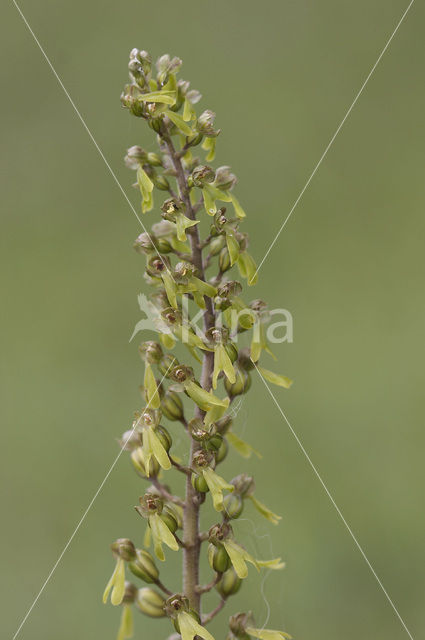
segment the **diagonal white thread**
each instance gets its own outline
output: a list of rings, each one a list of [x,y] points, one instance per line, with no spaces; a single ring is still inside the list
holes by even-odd
[[[277,241],[281,233],[304,194],[332,145],[346,121],[375,70],[401,25],[410,9],[413,4],[414,0],[411,0],[408,6],[404,12],[391,35],[359,90],[341,122],[340,123],[312,172],[277,233],[274,237],[270,245],[260,263],[256,272],[257,274]]]
[[[255,363],[253,363],[261,379],[290,430],[298,445],[303,453],[324,490],[336,511],[346,528],[366,563],[379,585],[385,596],[405,630],[411,640],[414,639],[401,616],[366,555],[364,551],[342,513],[325,483],[299,438],[279,404],[268,384]]]
[[[39,599],[54,573],[85,519],[109,477],[116,465],[120,457],[126,446],[140,422],[141,416],[134,423],[133,427],[114,460],[112,464],[87,507],[69,539],[63,549],[44,582],[36,597],[25,615],[13,637],[13,640],[15,640],[20,632],[25,623]],[[167,375],[172,365],[171,363],[166,372],[163,376],[159,384],[161,384]],[[149,408],[151,400],[147,403],[146,408]]]
[[[28,22],[22,11],[16,1],[12,0],[13,3],[41,52],[51,70],[65,94],[79,119],[99,154],[104,162],[112,177],[121,192],[141,226],[144,232],[148,233],[146,228],[141,219],[122,186],[99,145],[95,139],[84,119],[73,100],[42,46]],[[175,280],[166,262],[164,262],[154,242],[152,241],[155,251],[163,263],[173,280]]]
[[[368,75],[355,98],[301,192],[258,267],[257,273],[273,247],[279,236],[318,169],[365,87],[415,0],[411,0],[395,29]],[[117,185],[143,229],[146,233],[146,229],[118,179],[67,90],[16,1],[12,0],[16,8],[69,101]],[[271,396],[321,483],[331,501],[381,588],[396,614],[409,636],[413,640],[412,636],[357,540],[315,467],[278,403],[267,383],[255,365],[259,374]],[[138,422],[136,422],[130,434],[117,455],[106,475],[93,497],[76,527],[42,586],[39,592],[13,637],[15,640],[48,583],[90,510],[96,499],[117,463]],[[159,253],[155,247],[157,254],[161,257]],[[166,373],[161,381],[165,378]]]

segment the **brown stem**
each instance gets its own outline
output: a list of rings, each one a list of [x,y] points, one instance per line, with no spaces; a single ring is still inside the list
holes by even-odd
[[[202,624],[205,625],[207,624],[222,610],[226,603],[226,599],[221,599],[220,603],[218,604],[216,608],[209,613],[202,617]]]
[[[209,592],[219,581],[222,576],[222,573],[217,573],[213,580],[210,582],[204,585],[198,585],[197,590],[198,594],[203,594]]]
[[[189,600],[191,607],[199,613],[200,609],[200,595],[197,591],[197,586],[199,582],[199,559],[200,551],[199,528],[199,512],[200,504],[199,495],[192,485],[191,478],[188,474],[186,481],[186,490],[183,523],[184,544],[183,555],[183,592]],[[174,166],[180,196],[185,205],[187,216],[194,221],[196,215],[191,203],[187,179],[181,160],[180,154],[176,151],[167,126],[163,124],[160,134],[166,145]],[[196,266],[199,278],[204,279],[204,267],[198,225],[195,225],[188,230],[192,254],[192,263]],[[203,389],[210,390],[214,363],[214,352],[204,352],[200,382]],[[215,325],[215,318],[213,304],[211,298],[205,297],[205,311],[203,316],[204,332]],[[188,467],[192,466],[194,456],[200,445],[191,439],[190,461]],[[195,416],[203,418],[204,412],[197,407]]]
[[[165,593],[170,596],[173,595],[173,592],[166,588],[163,584],[158,578],[155,582],[156,585]]]
[[[154,486],[166,500],[183,507],[184,503],[179,497],[174,495],[170,493],[162,483],[160,483],[156,477],[152,477],[152,483]]]

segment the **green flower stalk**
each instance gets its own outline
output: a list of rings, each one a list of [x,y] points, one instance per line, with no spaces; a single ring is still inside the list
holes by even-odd
[[[215,114],[208,109],[198,114],[195,108],[202,95],[178,76],[182,61],[163,54],[154,65],[148,52],[132,49],[129,64],[130,79],[121,96],[122,106],[151,129],[156,137],[158,152],[147,151],[137,144],[128,149],[124,163],[135,172],[135,186],[141,195],[141,213],[159,212],[149,231],[142,232],[134,242],[135,251],[145,259],[144,278],[151,291],[145,308],[159,339],[141,342],[138,351],[144,364],[143,385],[140,389],[144,403],[134,415],[133,422],[119,440],[121,448],[129,453],[133,468],[140,477],[151,481],[135,508],[145,523],[142,549],[124,537],[110,545],[116,564],[102,599],[122,608],[117,640],[126,640],[134,634],[133,611],[137,611],[152,618],[168,618],[181,640],[215,640],[206,627],[248,578],[248,563],[258,569],[283,569],[281,559],[255,559],[238,540],[233,527],[249,503],[274,526],[282,519],[256,497],[254,479],[243,473],[228,481],[217,469],[229,453],[229,447],[244,458],[261,454],[238,435],[230,412],[233,401],[248,392],[255,369],[270,383],[289,389],[290,379],[263,366],[262,359],[273,355],[268,344],[266,326],[271,317],[266,304],[258,298],[246,303],[241,278],[249,288],[258,281],[257,265],[249,252],[249,237],[239,229],[247,214],[233,192],[237,179],[228,166],[213,167],[220,130],[215,125]],[[230,618],[227,640],[280,640],[291,637],[284,632],[257,628],[251,613],[239,613]],[[159,568],[170,552],[182,554],[182,578],[178,593],[164,585]],[[200,512],[203,504],[210,501],[220,520],[205,533],[200,530]],[[215,589],[221,600],[211,612],[203,611],[202,597]],[[208,583],[200,583],[200,558],[204,552],[213,574]],[[167,475],[172,472],[184,479],[184,490],[171,491]],[[187,439],[187,454],[182,461],[174,452],[173,440]]]

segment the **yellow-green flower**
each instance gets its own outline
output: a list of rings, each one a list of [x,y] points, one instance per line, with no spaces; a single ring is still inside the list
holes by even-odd
[[[153,541],[154,549],[156,556],[160,561],[164,561],[165,557],[162,546],[164,544],[174,551],[178,551],[179,546],[173,534],[162,519],[158,513],[156,513],[149,516],[148,519],[150,529]]]
[[[116,566],[103,594],[103,603],[107,602],[110,591],[111,593],[111,603],[116,606],[122,603],[125,591],[125,563],[123,558],[118,557],[116,561]]]
[[[232,564],[238,577],[242,579],[247,577],[248,573],[248,570],[246,562],[253,564],[258,571],[261,568],[267,568],[276,570],[281,569],[285,566],[279,558],[268,560],[257,560],[241,546],[235,542],[231,537],[222,542],[223,545],[230,558]]]
[[[145,213],[149,211],[153,208],[153,198],[152,193],[154,186],[153,182],[146,173],[140,164],[137,170],[137,180],[138,184],[142,197],[142,212]]]
[[[214,351],[214,368],[212,381],[213,387],[216,390],[218,377],[222,370],[225,374],[230,383],[235,383],[236,379],[235,371],[231,360],[226,350],[225,346],[221,342],[215,346]]]
[[[245,496],[250,499],[257,510],[260,514],[273,524],[277,525],[281,519],[281,516],[278,515],[271,511],[268,507],[258,500],[252,495]]]
[[[230,492],[234,491],[234,486],[227,482],[212,469],[210,467],[202,468],[202,474],[209,489],[213,500],[213,505],[216,511],[223,511],[223,490],[226,490]]]
[[[285,632],[273,630],[265,629],[258,629],[250,627],[246,627],[246,631],[249,635],[259,639],[260,640],[290,640],[291,636]]]
[[[120,624],[117,636],[117,640],[125,640],[132,637],[134,632],[133,623],[133,615],[132,608],[130,604],[127,603],[123,605]]]
[[[198,623],[196,619],[186,611],[182,611],[177,614],[177,620],[180,630],[180,634],[183,640],[194,640],[194,638],[198,636],[205,640],[215,640],[213,636],[202,626]]]
[[[157,385],[153,371],[151,366],[149,362],[146,362],[145,364],[144,385],[147,397],[147,406],[153,409],[158,409],[160,406],[160,398]]]
[[[144,428],[143,433],[143,441],[141,449],[141,452],[147,477],[149,477],[150,462],[153,457],[163,469],[167,470],[171,468],[171,462],[167,452],[153,427],[149,426]]]

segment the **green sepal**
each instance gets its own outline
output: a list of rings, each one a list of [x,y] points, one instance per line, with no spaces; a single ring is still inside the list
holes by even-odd
[[[193,276],[191,279],[195,284],[198,291],[202,294],[207,296],[211,298],[215,297],[217,294],[217,288],[205,281]]]
[[[200,220],[191,220],[182,213],[177,211],[175,214],[175,221],[177,233],[177,238],[180,242],[184,242],[187,240],[186,233],[186,229],[194,226],[199,224]]]
[[[185,97],[184,104],[183,115],[183,119],[185,122],[189,122],[191,120],[195,118],[196,113],[192,105],[189,100]]]
[[[232,564],[238,577],[242,579],[246,578],[248,574],[248,570],[246,562],[251,562],[259,571],[259,566],[255,559],[242,547],[233,540],[231,539],[223,540],[223,544],[230,558]]]
[[[170,306],[176,309],[178,308],[176,295],[177,287],[175,282],[168,271],[166,271],[161,274],[167,296]]]
[[[115,568],[111,577],[107,584],[103,594],[103,603],[106,603],[110,592],[111,592],[111,603],[116,606],[122,603],[125,591],[125,563],[123,559],[119,557],[117,559]]]
[[[217,210],[214,197],[212,196],[207,183],[202,189],[204,207],[207,214],[211,216],[216,214]]]
[[[270,522],[276,526],[282,518],[278,515],[273,512],[265,505],[256,499],[252,494],[247,496],[252,502],[257,511]]]
[[[207,484],[211,494],[213,501],[213,506],[216,511],[223,511],[223,490],[226,490],[230,492],[234,491],[234,486],[226,482],[222,477],[215,473],[215,471],[209,467],[202,469],[202,474]]]
[[[171,463],[167,452],[158,436],[157,436],[153,427],[147,427],[143,433],[143,443],[142,447],[145,467],[146,469],[146,474],[149,478],[149,463],[152,456],[156,459],[160,466],[165,470],[169,470],[171,467]]]
[[[213,406],[227,407],[226,403],[218,398],[212,393],[206,390],[199,386],[193,381],[186,381],[184,384],[185,389],[188,394],[195,402],[201,409],[205,410],[209,409]]]
[[[121,617],[120,624],[117,636],[117,640],[125,640],[132,637],[134,632],[133,615],[132,608],[130,604],[126,603],[123,606]]]
[[[215,200],[219,200],[225,202],[231,202],[232,200],[231,195],[227,192],[223,191],[217,187],[212,184],[209,183],[205,185],[205,187],[209,192],[211,196]]]
[[[234,208],[236,216],[241,219],[247,216],[246,215],[246,214],[236,197],[232,194],[228,193],[229,196]]]
[[[231,267],[237,261],[240,254],[240,249],[238,241],[237,241],[233,232],[226,232],[226,242],[230,257],[230,261]]]
[[[232,362],[223,344],[218,344],[214,350],[214,367],[212,380],[213,388],[216,389],[217,385],[218,376],[223,370],[227,378],[233,385],[236,380],[236,376]]]
[[[161,561],[165,561],[165,556],[163,551],[162,544],[166,544],[171,549],[178,552],[179,546],[173,534],[157,513],[156,514],[150,515],[148,519],[152,535],[156,557]]]
[[[215,405],[208,409],[204,418],[204,422],[206,426],[209,426],[221,418],[222,418],[230,403],[230,398],[228,397],[223,400],[223,405]]]
[[[291,636],[284,632],[275,630],[263,629],[258,629],[250,627],[246,627],[246,631],[249,635],[259,639],[260,640],[291,640]]]
[[[186,123],[181,115],[169,110],[166,110],[165,113],[170,120],[175,124],[177,128],[181,131],[187,136],[193,135],[193,131]]]
[[[177,239],[176,235],[175,236],[173,235],[168,238],[171,245],[173,249],[182,253],[190,253],[190,248],[189,246],[186,242],[182,242]],[[176,223],[171,223],[174,224],[176,227]],[[177,234],[177,228],[176,230],[176,234]]]
[[[215,158],[215,152],[217,136],[213,137],[206,137],[201,146],[204,150],[208,151],[207,155],[206,156],[206,161],[208,162],[212,162]]]
[[[258,275],[256,263],[252,257],[248,252],[244,251],[239,254],[239,257],[237,262],[240,273],[242,277],[246,278],[249,286],[255,285],[258,281]]]
[[[154,186],[154,184],[146,173],[140,164],[137,169],[137,181],[142,197],[142,212],[145,213],[149,211],[153,208],[153,198],[152,193]]]
[[[293,381],[287,377],[283,375],[277,374],[273,372],[263,368],[264,367],[257,366],[258,371],[262,375],[264,379],[271,383],[284,388],[288,389],[292,385]]]
[[[262,454],[260,453],[234,433],[230,431],[226,434],[227,440],[242,457],[249,459],[253,453],[260,459],[262,458]]]
[[[159,338],[161,343],[162,343],[165,348],[170,350],[173,349],[176,343],[172,335],[171,334],[161,333]]]
[[[177,619],[179,630],[182,640],[194,640],[195,637],[199,637],[205,640],[215,640],[213,636],[189,613],[185,611],[182,611],[177,614]]]
[[[158,409],[160,406],[160,399],[156,382],[154,374],[150,363],[146,362],[145,367],[144,382],[144,386],[146,391],[147,397],[147,403],[150,408],[154,409]]]
[[[161,91],[152,91],[148,93],[141,94],[138,99],[144,102],[163,103],[163,104],[174,105],[176,101],[175,95],[175,91],[167,91],[163,90]]]

